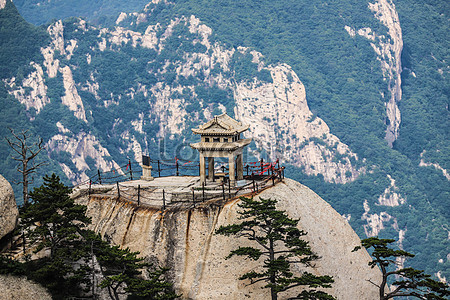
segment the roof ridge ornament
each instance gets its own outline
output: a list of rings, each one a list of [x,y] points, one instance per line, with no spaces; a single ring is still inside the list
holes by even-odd
[[[206,135],[235,135],[243,132],[249,129],[249,125],[245,125],[241,122],[234,119],[225,113],[223,114],[214,116],[211,120],[205,123],[200,125],[196,128],[192,129],[193,133],[197,134]],[[219,126],[212,126],[217,124]]]

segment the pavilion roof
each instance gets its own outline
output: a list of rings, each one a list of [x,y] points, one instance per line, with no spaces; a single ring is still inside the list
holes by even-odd
[[[225,113],[215,117],[211,120],[197,128],[191,129],[195,134],[208,135],[232,135],[246,131],[249,127],[249,125],[245,125],[238,121],[232,118]]]

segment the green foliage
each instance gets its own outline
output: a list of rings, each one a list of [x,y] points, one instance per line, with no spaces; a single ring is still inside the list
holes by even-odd
[[[80,239],[80,233],[91,220],[85,216],[86,208],[85,206],[75,204],[73,200],[69,196],[71,190],[61,182],[59,177],[54,174],[50,176],[44,176],[44,184],[40,187],[34,189],[30,194],[33,204],[25,206],[21,214],[22,221],[21,223],[26,232],[27,237],[33,242],[37,243],[36,251],[39,251],[49,246],[52,258],[58,250],[64,247],[69,246],[74,242]],[[35,226],[32,224],[40,224]]]
[[[20,229],[27,238],[27,246],[31,246],[34,252],[50,249],[50,255],[36,260],[28,260],[23,264],[0,255],[0,274],[24,275],[48,288],[54,299],[66,299],[72,297],[86,296],[92,285],[91,277],[94,271],[90,266],[95,256],[101,268],[104,279],[100,282],[99,286],[108,290],[112,299],[119,299],[119,295],[123,293],[131,295],[133,299],[143,299],[164,300],[176,299],[180,297],[174,292],[172,284],[165,279],[168,268],[155,267],[137,256],[140,252],[132,252],[128,249],[122,249],[118,246],[111,246],[92,231],[86,230],[85,226],[90,223],[90,218],[85,216],[86,206],[76,205],[69,195],[71,189],[61,183],[59,177],[54,174],[50,176],[45,176],[43,185],[37,188],[31,193],[32,203],[24,206],[21,210],[20,219]]]
[[[261,82],[273,82],[272,78],[268,70],[264,70],[258,71],[258,64],[253,62],[253,55],[250,53],[241,53],[240,51],[236,51],[233,55],[230,64],[230,66],[234,73],[233,76],[235,80],[239,82],[243,81],[250,82],[254,80],[254,78],[258,78]]]
[[[21,13],[29,22],[38,25],[46,23],[54,19],[64,19],[70,17],[74,17],[83,16],[96,23],[106,21],[111,16],[115,16],[122,12],[133,12],[141,9],[149,2],[145,0],[132,0],[124,2],[116,0],[102,1],[78,0],[75,6],[72,1],[66,0],[54,1],[50,2],[35,0],[30,1],[24,0],[13,1]]]
[[[390,271],[390,267],[397,264],[396,258],[404,259],[414,257],[414,254],[401,250],[397,250],[390,248],[390,244],[396,241],[392,239],[381,239],[377,237],[370,237],[361,241],[363,247],[369,250],[373,250],[371,253],[373,260],[368,264],[373,268],[377,266],[381,269],[382,275],[381,283],[379,285],[375,283],[379,288],[380,292],[380,300],[384,300],[391,299],[395,297],[407,297],[411,296],[420,299],[437,299],[446,300],[450,295],[450,291],[448,285],[439,281],[433,280],[430,275],[424,273],[423,271],[412,268],[398,268]],[[390,276],[395,278],[392,289],[387,289],[387,283]],[[357,246],[353,251],[359,250],[362,246]]]
[[[25,269],[23,264],[3,255],[0,255],[0,274],[3,275],[13,275],[20,276],[25,274]]]
[[[292,264],[300,263],[310,266],[313,261],[320,258],[312,252],[308,242],[302,239],[307,233],[297,228],[298,220],[290,219],[285,212],[276,210],[276,200],[268,199],[261,199],[257,200],[241,197],[238,205],[242,210],[238,211],[241,223],[222,226],[215,233],[227,236],[233,235],[246,238],[256,243],[257,248],[251,247],[241,247],[231,251],[227,258],[228,259],[236,255],[245,257],[254,261],[258,261],[263,257],[259,270],[253,270],[242,275],[239,280],[250,280],[250,284],[265,282],[265,287],[271,290],[272,299],[277,299],[279,293],[298,286],[307,286],[311,288],[329,288],[334,281],[331,276],[317,276],[305,271],[301,276],[295,276],[290,269]],[[306,293],[313,295],[317,291],[313,290],[302,294],[306,297]],[[335,299],[331,296],[327,295],[331,299]]]
[[[89,231],[88,236],[88,242],[90,242],[94,254],[101,268],[104,279],[100,282],[99,287],[103,288],[107,288],[111,299],[116,300],[120,299],[121,295],[129,294],[128,299],[170,300],[171,299],[177,299],[181,296],[175,293],[173,289],[173,285],[165,279],[167,268],[156,267],[153,265],[145,262],[143,258],[138,257],[139,252],[131,252],[128,248],[122,249],[118,246],[112,246],[98,236]],[[145,280],[142,275],[146,278]]]
[[[40,54],[40,48],[48,39],[48,35],[43,28],[36,27],[26,22],[19,14],[12,1],[6,1],[5,7],[0,10],[0,79],[10,78],[16,76],[17,82],[21,84],[21,80],[27,76],[33,69],[29,64],[33,61],[36,62],[42,62],[43,58]]]
[[[85,216],[86,206],[76,205],[69,195],[72,190],[60,182],[58,175],[44,176],[44,184],[31,192],[32,203],[24,206],[21,210],[21,220],[20,227],[27,238],[28,245],[32,245],[34,253],[46,249],[50,249],[50,256],[34,261],[30,261],[26,264],[27,274],[29,278],[42,284],[50,290],[56,299],[61,299],[70,296],[78,296],[83,290],[82,285],[89,286],[87,275],[88,266],[82,261],[86,262],[86,254],[83,250],[83,242],[82,235],[84,228],[91,220]]]

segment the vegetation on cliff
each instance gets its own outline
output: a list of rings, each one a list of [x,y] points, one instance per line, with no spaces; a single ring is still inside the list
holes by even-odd
[[[44,176],[44,185],[34,189],[30,194],[32,201],[21,209],[20,222],[17,232],[22,235],[23,249],[28,252],[23,263],[0,255],[0,274],[23,275],[41,284],[50,291],[54,299],[65,299],[73,297],[97,297],[101,289],[106,287],[112,300],[120,299],[120,295],[130,295],[134,299],[176,299],[180,297],[173,290],[173,285],[164,278],[168,269],[144,262],[143,258],[138,258],[139,252],[132,252],[128,249],[122,249],[118,246],[112,246],[98,235],[85,228],[90,222],[90,218],[86,216],[86,206],[77,204],[69,196],[71,189],[63,184],[57,175]],[[97,263],[101,271],[100,280],[95,276]],[[39,253],[44,257],[31,259],[34,253]]]
[[[410,267],[406,268],[399,266],[399,261],[408,258],[414,257],[414,255],[406,251],[398,249],[399,250],[392,249],[390,245],[396,241],[392,239],[381,239],[377,237],[371,237],[361,241],[363,247],[370,251],[373,259],[369,264],[372,268],[379,267],[382,272],[382,278],[380,283],[372,282],[379,288],[380,300],[386,300],[399,297],[412,297],[420,299],[427,299],[446,300],[450,295],[449,286],[445,283],[431,279],[430,275],[426,274],[422,271]],[[395,277],[391,289],[388,288],[388,280]],[[353,251],[359,250],[361,246],[357,246]]]
[[[308,242],[302,239],[307,233],[297,228],[298,220],[290,219],[285,212],[276,209],[277,200],[267,199],[256,199],[241,197],[238,206],[242,209],[238,211],[241,223],[222,226],[215,233],[230,236],[243,237],[255,242],[256,247],[240,247],[231,251],[227,258],[237,255],[256,261],[261,261],[260,270],[253,270],[242,275],[239,280],[249,280],[251,285],[260,282],[265,283],[264,287],[270,289],[272,300],[278,299],[278,294],[287,290],[297,287],[309,287],[298,295],[298,299],[335,299],[323,291],[316,291],[315,288],[329,288],[334,281],[329,275],[318,276],[306,271],[299,276],[294,275],[290,267],[296,264],[301,264],[311,267],[315,261],[320,258],[311,250]]]

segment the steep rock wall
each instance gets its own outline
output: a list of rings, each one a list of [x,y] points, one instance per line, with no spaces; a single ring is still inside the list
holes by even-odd
[[[295,72],[286,63],[275,66],[268,66],[273,82],[269,83],[254,82],[249,84],[244,82],[237,83],[234,92],[236,103],[235,111],[238,119],[250,125],[248,136],[254,138],[258,147],[266,150],[273,161],[278,158],[304,168],[305,173],[312,175],[322,174],[325,181],[331,182],[342,183],[353,181],[364,170],[355,168],[350,162],[350,158],[358,160],[356,154],[352,153],[348,146],[342,143],[335,135],[331,134],[327,124],[321,119],[313,115],[307,104],[305,88]],[[339,155],[341,159],[335,159]]]
[[[89,200],[84,196],[76,200],[88,206],[87,214],[92,218],[92,229],[100,233],[108,240],[123,247],[128,247],[134,251],[140,251],[141,255],[171,268],[171,276],[178,291],[182,293],[185,299],[266,299],[269,295],[266,289],[261,289],[261,285],[247,286],[248,282],[241,281],[237,279],[242,274],[257,267],[256,263],[238,258],[224,259],[232,249],[242,246],[251,245],[249,240],[215,235],[214,231],[222,225],[238,222],[237,206],[238,200],[230,201],[224,206],[206,205],[190,209],[175,209],[162,212],[157,210],[137,208],[124,202],[93,197]],[[314,192],[297,182],[288,179],[262,192],[258,197],[278,199],[279,208],[287,211],[291,218],[300,218],[299,227],[308,232],[306,238],[310,243],[313,250],[321,257],[314,269],[310,269],[314,274],[333,275],[335,282],[328,292],[340,299],[375,299],[377,295],[377,288],[367,280],[377,282],[381,275],[378,269],[372,269],[367,265],[370,259],[366,251],[351,252],[353,248],[361,242],[344,218],[335,211]],[[299,292],[299,290],[283,293],[280,298],[284,299]],[[300,272],[305,267],[296,267],[294,272]]]

